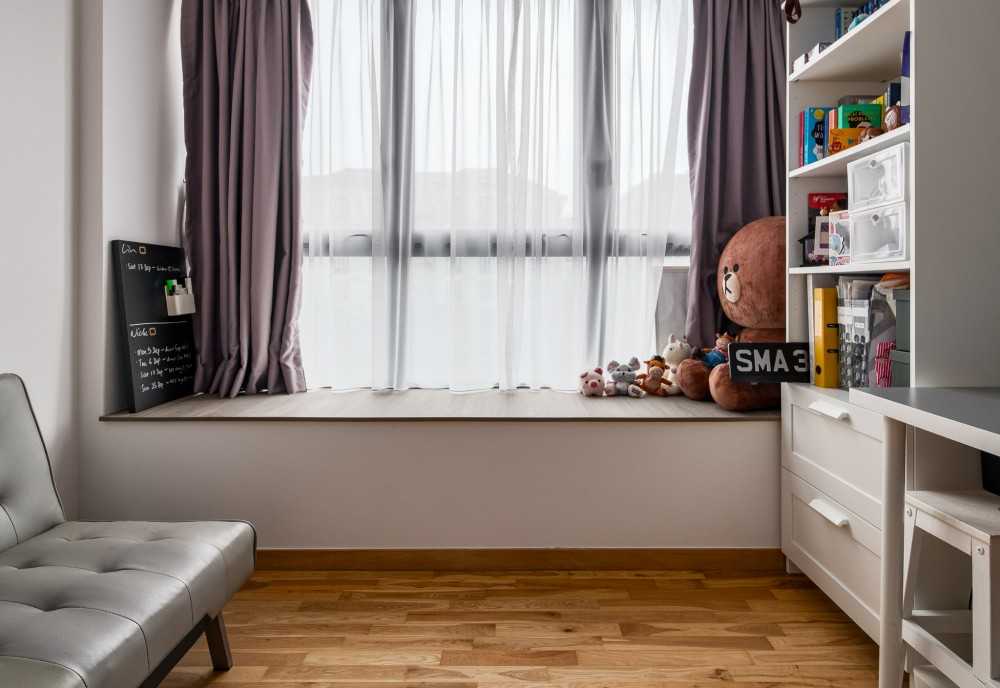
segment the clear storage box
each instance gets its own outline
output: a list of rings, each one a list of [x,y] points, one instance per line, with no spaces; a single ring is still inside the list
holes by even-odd
[[[829,242],[828,261],[829,265],[846,265],[852,263],[851,248],[851,210],[830,212],[829,219]]]
[[[847,168],[848,186],[848,206],[853,212],[885,205],[902,202],[907,199],[907,169],[908,143],[904,142],[877,152],[848,164]]]
[[[892,205],[861,211],[851,210],[850,253],[850,263],[858,263],[903,260],[907,259],[907,212],[906,203],[897,203]]]

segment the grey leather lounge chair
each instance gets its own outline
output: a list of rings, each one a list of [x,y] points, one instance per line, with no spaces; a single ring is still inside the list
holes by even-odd
[[[130,688],[156,686],[204,631],[215,670],[226,670],[232,666],[221,609],[253,572],[256,535],[249,524],[238,522],[109,522],[91,523],[66,521],[53,481],[46,451],[22,380],[14,374],[0,374],[0,686],[43,688]]]

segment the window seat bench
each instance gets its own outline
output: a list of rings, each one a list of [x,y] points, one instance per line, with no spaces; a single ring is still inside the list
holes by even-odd
[[[487,391],[464,393],[416,389],[399,392],[378,392],[367,390],[335,392],[326,388],[293,395],[243,395],[229,400],[201,394],[177,400],[134,414],[123,411],[102,416],[101,421],[128,422],[151,421],[308,421],[359,422],[392,421],[622,421],[630,422],[777,421],[781,417],[778,409],[743,413],[726,411],[713,403],[692,401],[683,397],[610,398],[584,397],[578,394],[547,390]]]

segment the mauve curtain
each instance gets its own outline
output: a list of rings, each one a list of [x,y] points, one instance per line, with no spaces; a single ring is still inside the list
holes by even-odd
[[[691,261],[688,280],[687,335],[694,346],[710,346],[720,323],[721,311],[716,291],[716,272],[719,255],[729,238],[746,223],[765,216],[784,215],[786,154],[784,137],[786,72],[784,19],[779,0],[696,0],[693,4],[694,34],[688,117],[688,143],[693,211]]]
[[[194,324],[198,359],[195,390],[229,397],[244,392],[294,392],[306,389],[298,337],[302,252],[299,214],[300,192],[301,129],[307,100],[313,42],[309,8],[306,0],[183,0],[181,33],[186,145],[187,226],[185,232],[198,309]]]

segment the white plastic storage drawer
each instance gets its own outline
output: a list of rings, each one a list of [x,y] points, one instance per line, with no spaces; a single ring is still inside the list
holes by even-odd
[[[877,152],[848,164],[847,168],[848,182],[848,207],[853,212],[884,205],[905,201],[907,197],[907,166],[908,144],[904,142]]]
[[[783,468],[782,476],[782,550],[791,560],[864,630],[877,642],[879,633],[881,532],[831,497]]]
[[[907,207],[905,202],[856,212],[851,210],[850,250],[851,264],[899,260],[905,260],[907,256]]]

